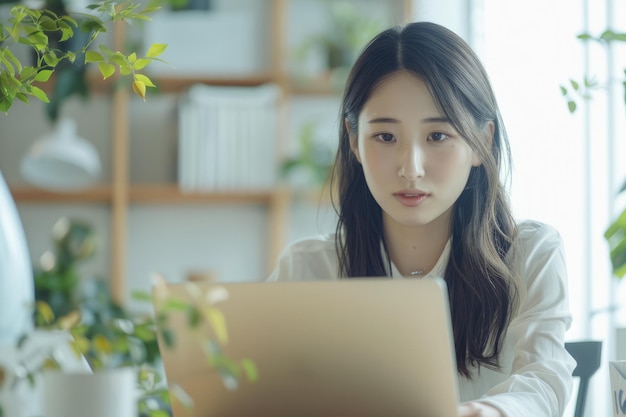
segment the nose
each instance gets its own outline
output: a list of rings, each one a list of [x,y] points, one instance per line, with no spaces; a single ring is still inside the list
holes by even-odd
[[[425,172],[423,160],[424,156],[423,151],[418,145],[409,145],[403,151],[400,160],[400,164],[398,172],[398,175],[406,180],[413,181],[424,176]]]

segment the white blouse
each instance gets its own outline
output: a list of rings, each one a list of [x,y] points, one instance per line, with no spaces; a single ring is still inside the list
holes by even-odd
[[[564,336],[571,323],[568,301],[567,276],[562,238],[553,227],[535,221],[524,221],[519,224],[519,233],[509,252],[512,267],[519,280],[516,284],[518,309],[514,312],[504,339],[499,359],[501,370],[495,371],[484,367],[471,369],[472,378],[458,377],[460,397],[461,402],[479,400],[500,409],[506,417],[544,417],[562,416],[572,391],[572,372],[576,364],[564,347]],[[277,267],[269,277],[268,281],[291,280],[329,280],[338,279],[338,260],[335,249],[335,237],[331,234],[297,241],[285,249],[279,259]],[[432,271],[426,276],[443,276],[450,253],[449,242]],[[393,263],[390,274],[395,280],[403,278]]]

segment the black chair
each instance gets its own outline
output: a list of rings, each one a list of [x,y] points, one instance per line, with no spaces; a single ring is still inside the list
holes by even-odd
[[[589,383],[591,378],[600,366],[601,362],[602,341],[582,341],[578,342],[566,342],[565,347],[577,363],[572,375],[579,378],[579,385],[575,408],[574,417],[583,417],[584,413]]]

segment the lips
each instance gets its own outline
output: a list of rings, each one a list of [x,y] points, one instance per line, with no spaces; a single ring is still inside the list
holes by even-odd
[[[396,199],[404,205],[408,207],[415,207],[419,205],[425,201],[430,195],[430,194],[423,192],[419,190],[409,190],[407,191],[403,191],[393,194]]]

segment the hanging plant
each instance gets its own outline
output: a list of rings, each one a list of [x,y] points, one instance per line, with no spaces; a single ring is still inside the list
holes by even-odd
[[[118,73],[122,76],[132,76],[132,90],[145,101],[146,88],[155,86],[148,77],[139,72],[154,60],[162,61],[157,57],[167,48],[165,44],[153,44],[144,57],[138,57],[135,51],[127,55],[119,51],[114,51],[104,45],[99,45],[96,51],[88,50],[99,35],[107,30],[107,26],[119,21],[149,20],[148,14],[160,8],[159,2],[153,2],[139,10],[140,5],[129,2],[118,3],[112,0],[107,0],[86,7],[94,14],[85,14],[78,20],[60,10],[30,8],[23,5],[15,5],[10,8],[8,22],[0,22],[0,111],[8,113],[16,98],[26,103],[33,97],[47,103],[51,102],[50,97],[37,85],[48,81],[53,73],[57,72],[59,87],[55,87],[56,103],[52,103],[49,114],[52,119],[58,114],[58,103],[64,99],[64,95],[82,91],[80,86],[69,85],[67,80],[71,74],[63,75],[63,70],[69,64],[79,63],[83,65],[91,62],[96,64],[101,75],[106,79]],[[11,51],[11,47],[17,43],[29,47],[34,55],[34,64],[21,63]],[[61,44],[69,46],[68,40],[79,37],[79,33],[87,34],[87,40],[81,45],[73,45],[69,49],[60,48]],[[77,71],[85,71],[79,65]]]

